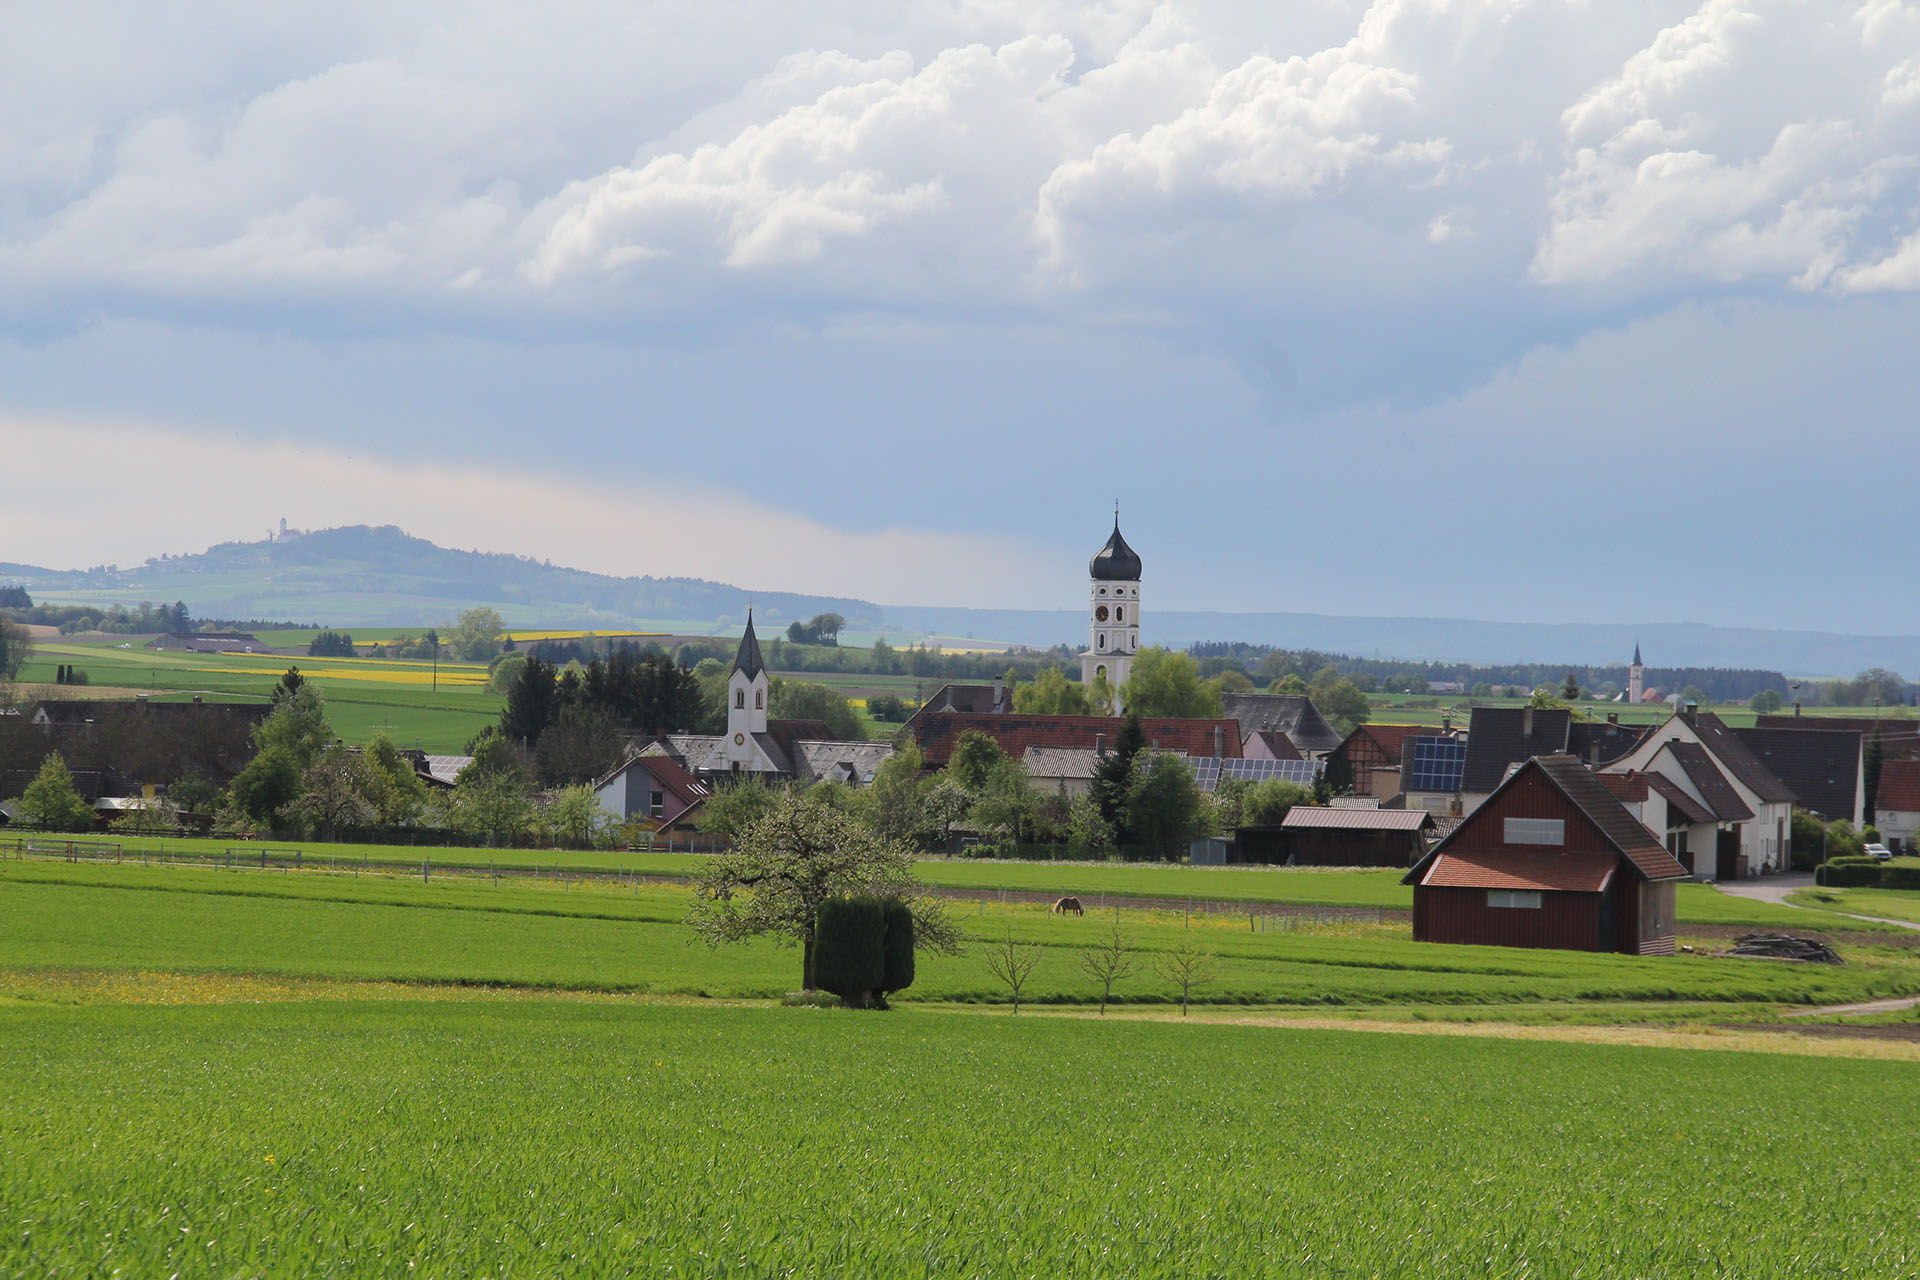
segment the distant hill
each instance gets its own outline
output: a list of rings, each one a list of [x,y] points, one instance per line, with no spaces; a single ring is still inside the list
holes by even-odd
[[[865,600],[754,590],[691,578],[612,577],[517,556],[446,549],[390,526],[354,526],[254,542],[221,544],[201,554],[157,559],[131,569],[108,567],[66,571],[0,563],[0,581],[20,582],[47,603],[186,602],[195,616],[314,618],[333,627],[432,625],[476,604],[492,605],[512,624],[669,630],[693,634],[738,632],[750,604],[775,627],[822,612],[843,614],[851,631],[963,637],[1036,647],[1085,643],[1086,621],[1079,609],[1035,611],[880,605]],[[1583,666],[1622,664],[1638,642],[1651,666],[1763,667],[1806,676],[1849,676],[1876,665],[1920,677],[1920,637],[1854,635],[1821,631],[1732,628],[1696,623],[1508,623],[1439,618],[1359,617],[1295,613],[1154,612],[1149,595],[1145,617],[1147,641],[1180,648],[1197,641],[1238,641],[1367,657],[1466,662],[1557,662]]]
[[[607,576],[505,554],[451,550],[408,535],[396,527],[360,525],[258,541],[220,544],[201,554],[150,560],[137,568],[58,571],[11,565],[0,574],[22,582],[39,598],[85,597],[87,603],[184,600],[196,616],[251,617],[317,617],[330,626],[422,626],[444,621],[463,609],[483,604],[496,608],[510,623],[561,626],[699,624],[699,630],[740,626],[750,603],[770,622],[840,612],[854,630],[877,626],[880,609],[865,601],[769,591],[757,592],[697,579]]]

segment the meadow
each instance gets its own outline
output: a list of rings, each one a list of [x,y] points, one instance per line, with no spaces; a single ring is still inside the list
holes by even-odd
[[[1826,1060],[1814,1060],[1624,1047],[1470,1040],[1220,1025],[550,1002],[0,1007],[0,1183],[0,1272],[13,1275],[345,1275],[982,1276],[1407,1275],[1715,1277],[1898,1276],[1920,1269],[1920,1241],[1896,1203],[1920,1168],[1910,1137],[1920,1120],[1911,1064]],[[1664,1083],[1712,1071],[1714,1105]]]
[[[735,999],[772,999],[798,986],[798,953],[767,940],[709,951],[683,925],[689,891],[656,884],[383,875],[9,861],[0,868],[0,970],[17,973],[56,970],[269,975],[290,978],[441,983]],[[1517,1017],[1540,1008],[1638,1002],[1672,1005],[1677,1015],[1733,1005],[1822,1005],[1920,993],[1920,966],[1909,949],[1855,946],[1845,967],[1803,966],[1696,955],[1633,957],[1414,943],[1405,923],[1263,922],[1256,917],[1131,908],[1074,917],[1051,916],[1042,905],[955,901],[949,909],[977,944],[959,956],[923,955],[908,1001],[1003,1004],[1009,994],[986,967],[992,944],[1008,936],[1043,953],[1023,1000],[1080,1005],[1098,999],[1098,989],[1078,964],[1118,918],[1138,955],[1137,974],[1116,990],[1122,1002],[1162,1004],[1177,998],[1173,984],[1152,972],[1152,961],[1194,937],[1217,956],[1218,975],[1197,997],[1216,1004],[1306,1007],[1504,1005]]]
[[[1350,869],[1192,866],[1184,864],[999,861],[933,857],[915,863],[915,873],[925,885],[958,893],[992,896],[1001,892],[1079,896],[1092,908],[1114,900],[1143,899],[1260,906],[1411,910],[1412,889],[1399,883],[1404,872],[1393,869]],[[454,872],[518,871],[560,876],[690,876],[707,860],[704,855],[668,852],[497,849],[305,842],[252,844],[218,840],[131,838],[101,842],[105,856],[125,861],[160,860],[224,863],[257,860],[264,851],[273,863],[292,860],[297,849],[303,865],[350,870],[355,863],[384,863]],[[1808,899],[1806,910],[1737,898],[1704,884],[1678,885],[1678,919],[1685,924],[1899,933],[1896,927],[1853,918]],[[9,856],[23,837],[0,838],[0,857]]]

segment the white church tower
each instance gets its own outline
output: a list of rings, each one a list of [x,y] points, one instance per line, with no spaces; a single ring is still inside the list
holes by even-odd
[[[1090,562],[1090,646],[1082,655],[1082,680],[1090,688],[1097,677],[1103,675],[1114,692],[1116,715],[1123,710],[1118,693],[1129,677],[1132,659],[1139,649],[1139,586],[1143,563],[1121,536],[1116,510],[1114,528],[1110,538]]]
[[[723,756],[727,769],[732,772],[754,772],[757,767],[755,762],[764,759],[755,736],[767,733],[768,719],[769,680],[753,624],[751,611],[728,678],[726,736],[723,743]]]
[[[1642,698],[1644,687],[1644,668],[1639,645],[1636,643],[1633,659],[1628,670],[1628,689],[1627,700],[1629,705],[1638,706]]]

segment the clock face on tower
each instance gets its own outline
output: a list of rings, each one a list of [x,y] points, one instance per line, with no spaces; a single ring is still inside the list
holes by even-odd
[[[744,733],[740,732],[736,732],[733,736],[735,745],[744,745],[745,739]]]
[[[1095,620],[1101,622],[1105,622],[1108,618],[1109,614],[1108,607],[1104,605],[1096,606],[1095,613]]]

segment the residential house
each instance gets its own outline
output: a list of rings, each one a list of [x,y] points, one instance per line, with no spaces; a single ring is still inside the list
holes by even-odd
[[[1401,793],[1404,775],[1402,766],[1403,746],[1407,739],[1426,735],[1422,726],[1363,724],[1356,728],[1330,756],[1330,760],[1342,762],[1352,771],[1354,794],[1389,800]]]
[[[1103,752],[1113,746],[1126,721],[1111,717],[1054,715],[1001,715],[939,712],[919,715],[912,724],[913,739],[922,752],[927,768],[943,767],[963,733],[978,732],[994,739],[1009,756],[1023,760],[1029,747],[1070,748]],[[1198,757],[1242,758],[1242,746],[1237,723],[1230,719],[1143,718],[1140,723],[1148,747]]]
[[[1732,730],[1765,766],[1795,793],[1801,806],[1829,820],[1846,819],[1858,827],[1867,822],[1865,780],[1865,734],[1860,726],[1848,729],[1801,728],[1766,728],[1756,726]]]
[[[1275,732],[1283,736],[1302,759],[1321,759],[1342,745],[1343,739],[1306,695],[1234,694],[1223,695],[1223,712],[1236,721],[1243,744],[1262,733]]]
[[[1876,798],[1876,824],[1884,840],[1891,848],[1910,853],[1920,846],[1920,760],[1887,760],[1882,766]]]
[[[1533,757],[1520,764],[1476,809],[1414,866],[1402,882],[1414,886],[1414,938],[1422,941],[1670,955],[1675,951],[1675,885],[1687,871],[1578,758],[1564,754]]]
[[[635,755],[594,784],[595,797],[616,822],[645,824],[657,832],[691,832],[700,808],[711,794],[710,789],[671,757],[664,754]]]
[[[1715,876],[1725,879],[1783,871],[1790,863],[1790,813],[1798,797],[1792,789],[1773,773],[1732,729],[1715,716],[1686,703],[1673,717],[1651,730],[1631,751],[1605,767],[1607,772],[1660,771],[1715,813],[1720,833],[1715,844]],[[1705,872],[1696,858],[1696,872]]]

